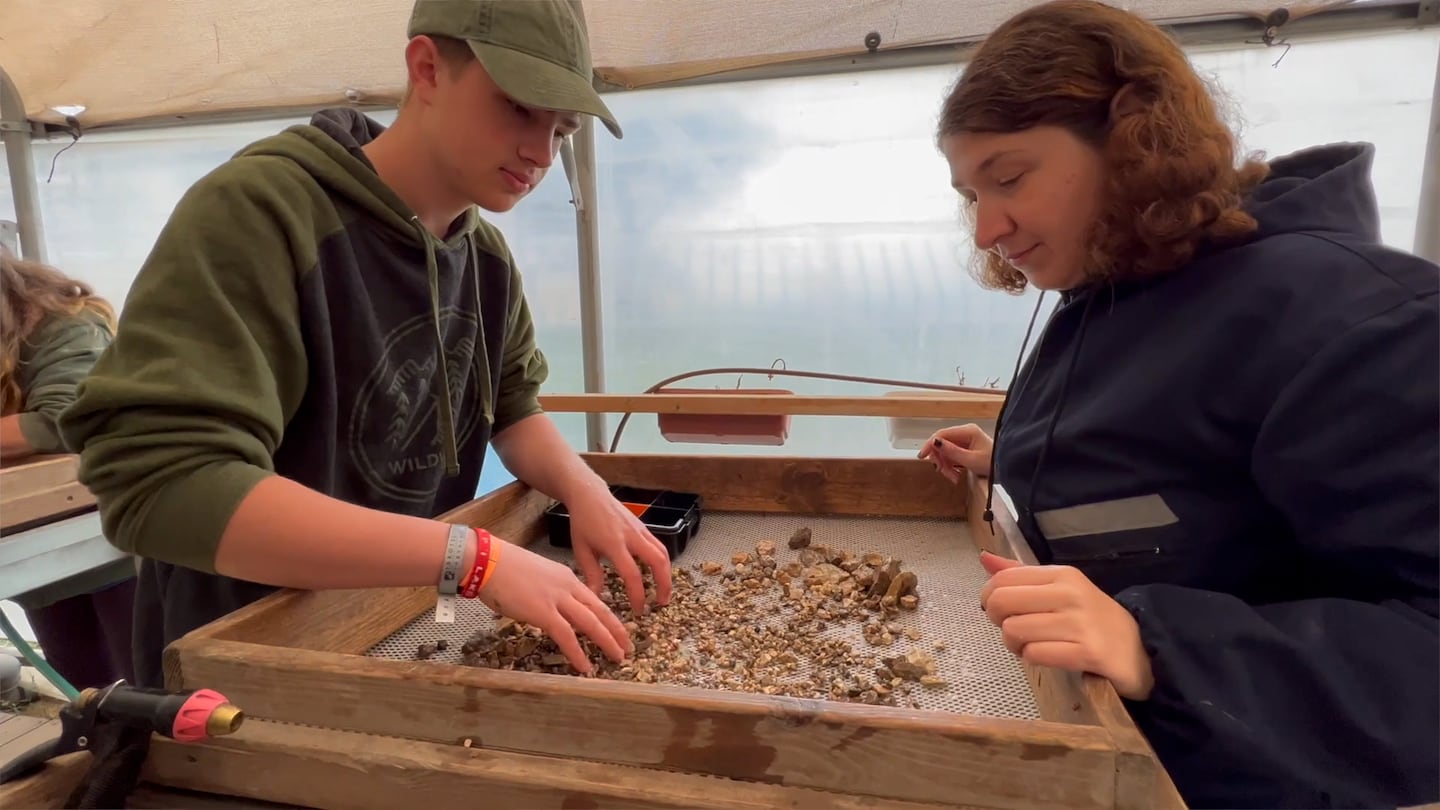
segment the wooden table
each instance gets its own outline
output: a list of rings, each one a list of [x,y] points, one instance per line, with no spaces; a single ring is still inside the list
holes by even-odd
[[[76,479],[80,460],[74,455],[41,455],[0,463],[0,532],[9,532],[37,522],[46,522],[92,508],[95,502],[93,495]]]
[[[94,497],[77,479],[78,457],[72,455],[32,457],[0,468],[0,599],[9,599],[37,588],[124,559],[128,556],[111,545],[104,537]]]
[[[215,687],[247,711],[247,725],[233,737],[200,746],[156,745],[148,774],[157,783],[318,807],[387,808],[419,803],[431,808],[469,808],[480,794],[498,807],[760,808],[821,805],[837,807],[1156,808],[1181,806],[1173,787],[1107,681],[1036,667],[1027,668],[1040,719],[1024,720],[498,670],[424,661],[389,660],[366,655],[381,641],[434,609],[433,588],[363,592],[281,592],[177,641],[165,654],[169,688]],[[956,536],[1011,553],[1003,533],[993,538],[965,497],[918,460],[594,455],[585,458],[610,483],[700,493],[709,515],[746,512],[806,516],[922,516],[953,521]],[[542,539],[549,499],[518,482],[445,516],[523,543]]]
[[[64,808],[68,796],[80,782],[92,760],[88,753],[74,753],[53,760],[36,775],[12,784],[0,785],[0,807],[16,810]],[[129,797],[128,810],[286,810],[303,810],[295,806],[201,792],[180,790],[146,783],[139,786]],[[0,740],[4,737],[4,726],[0,724]]]

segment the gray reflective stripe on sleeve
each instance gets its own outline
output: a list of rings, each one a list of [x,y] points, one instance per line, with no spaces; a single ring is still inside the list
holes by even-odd
[[[1158,493],[1080,505],[1038,512],[1035,516],[1037,525],[1048,541],[1074,537],[1154,528],[1178,523],[1178,519]]]

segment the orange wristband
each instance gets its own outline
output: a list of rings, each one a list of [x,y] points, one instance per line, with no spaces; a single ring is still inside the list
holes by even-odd
[[[499,546],[491,543],[492,537],[486,530],[476,528],[475,532],[477,541],[475,557],[471,570],[462,583],[460,590],[461,595],[465,598],[472,599],[476,597],[488,578],[495,564],[495,552]]]
[[[490,556],[490,564],[483,574],[479,585],[479,589],[483,589],[488,582],[497,567],[501,551],[505,544],[501,542],[489,544]]]

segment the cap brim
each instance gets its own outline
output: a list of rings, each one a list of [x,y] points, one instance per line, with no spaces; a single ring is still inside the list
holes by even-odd
[[[517,51],[471,40],[470,46],[486,71],[499,87],[516,101],[530,107],[587,114],[599,118],[617,139],[624,138],[621,127],[590,81],[552,62]]]

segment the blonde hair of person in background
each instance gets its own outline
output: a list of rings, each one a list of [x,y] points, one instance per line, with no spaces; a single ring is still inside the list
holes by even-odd
[[[57,430],[59,413],[76,401],[79,387],[113,339],[118,323],[112,306],[88,285],[47,264],[22,259],[0,246],[0,409],[0,460],[10,462],[37,454],[70,452]],[[13,598],[24,611],[45,659],[75,688],[102,687],[118,680],[133,681],[132,625],[136,567],[133,559],[125,557],[54,582],[43,583]]]
[[[87,284],[71,278],[53,266],[16,257],[6,248],[0,248],[0,413],[9,416],[23,410],[24,394],[19,381],[22,347],[49,316],[77,316],[86,312],[93,313],[113,334],[117,324],[114,308]]]

